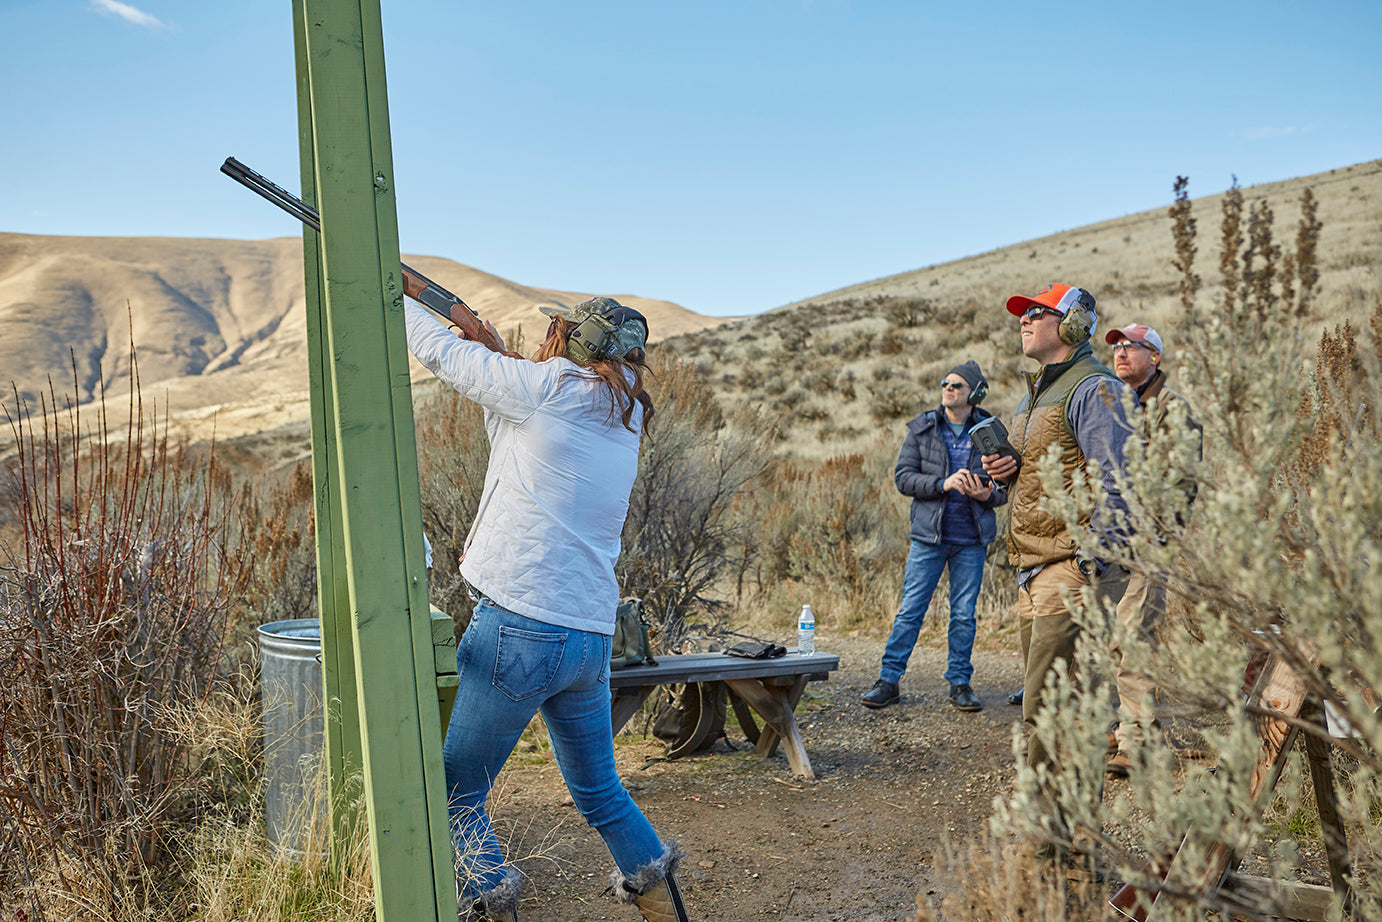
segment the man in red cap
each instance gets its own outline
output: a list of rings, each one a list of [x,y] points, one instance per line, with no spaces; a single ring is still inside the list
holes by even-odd
[[[1197,435],[1201,427],[1191,418],[1189,405],[1180,394],[1166,386],[1166,373],[1160,368],[1164,347],[1162,338],[1156,330],[1139,322],[1109,332],[1104,339],[1113,346],[1114,370],[1122,381],[1134,389],[1143,412],[1139,431],[1146,445],[1166,436],[1182,415],[1169,410],[1179,400],[1185,422]],[[1119,722],[1116,732],[1117,752],[1110,754],[1106,766],[1109,775],[1126,778],[1132,768],[1134,751],[1145,742],[1145,728],[1156,723],[1153,703],[1157,690],[1150,676],[1129,666],[1117,642],[1111,651],[1117,665],[1116,676],[1119,699]],[[1157,634],[1165,616],[1165,586],[1139,572],[1132,574],[1117,610],[1118,622],[1152,650],[1157,646]],[[1189,502],[1193,500],[1197,489],[1193,477],[1185,476],[1179,483]]]
[[[981,463],[992,478],[1010,486],[1011,524],[1008,542],[1009,559],[1018,571],[1020,631],[1025,667],[1023,720],[1032,726],[1043,703],[1045,680],[1057,661],[1064,661],[1071,676],[1077,673],[1075,651],[1080,630],[1064,599],[1093,584],[1102,595],[1116,600],[1126,583],[1126,570],[1099,560],[1099,546],[1120,540],[1114,518],[1126,509],[1115,473],[1124,470],[1124,444],[1130,429],[1121,404],[1124,385],[1113,372],[1094,358],[1089,340],[1097,326],[1094,297],[1087,291],[1064,284],[1049,284],[1033,297],[1013,296],[1007,300],[1007,310],[1019,318],[1022,352],[1042,366],[1036,374],[1024,373],[1027,387],[1009,427],[1011,442],[1022,461],[1005,454],[984,455]],[[1094,516],[1080,522],[1080,533],[1070,533],[1064,519],[1042,508],[1045,493],[1037,467],[1053,446],[1059,455],[1065,489],[1069,489],[1077,472],[1096,461],[1107,499]],[[1029,765],[1055,764],[1055,755],[1032,733],[1028,748]]]

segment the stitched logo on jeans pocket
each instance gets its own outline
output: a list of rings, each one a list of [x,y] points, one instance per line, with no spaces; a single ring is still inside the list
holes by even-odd
[[[560,664],[566,639],[566,634],[527,631],[505,626],[500,628],[494,670],[493,685],[511,699],[517,701],[541,694],[547,690]]]

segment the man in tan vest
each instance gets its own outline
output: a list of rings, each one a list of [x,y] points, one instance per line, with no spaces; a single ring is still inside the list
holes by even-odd
[[[1007,300],[1007,310],[1019,318],[1022,352],[1042,366],[1036,374],[1025,374],[1027,388],[1010,423],[1010,440],[1022,460],[998,453],[983,456],[983,465],[989,476],[1008,485],[1012,513],[1008,545],[1010,561],[1018,570],[1020,629],[1025,668],[1023,720],[1032,726],[1043,702],[1046,677],[1057,661],[1064,661],[1071,675],[1078,674],[1075,652],[1079,629],[1062,597],[1064,592],[1078,593],[1088,585],[1097,585],[1099,593],[1115,601],[1126,585],[1127,571],[1098,560],[1099,541],[1118,541],[1114,517],[1126,509],[1115,473],[1124,470],[1124,444],[1129,431],[1121,400],[1125,386],[1112,371],[1094,359],[1089,339],[1097,327],[1094,298],[1088,291],[1063,284],[1049,284],[1033,297],[1013,296]],[[1053,446],[1058,450],[1067,490],[1075,473],[1096,461],[1107,500],[1091,520],[1080,522],[1080,533],[1071,533],[1064,520],[1040,508],[1044,491],[1038,471],[1039,462]],[[1056,756],[1032,733],[1028,749],[1029,765],[1055,764]]]
[[[1138,431],[1149,448],[1157,439],[1170,437],[1170,428],[1181,417],[1168,410],[1178,400],[1184,409],[1184,423],[1197,433],[1201,428],[1190,415],[1188,404],[1180,394],[1166,386],[1166,373],[1161,369],[1164,342],[1156,330],[1144,324],[1134,323],[1109,332],[1105,338],[1113,348],[1114,369],[1119,378],[1135,391],[1142,412]],[[1110,776],[1126,777],[1132,768],[1134,751],[1145,742],[1145,728],[1155,723],[1154,701],[1157,690],[1150,676],[1127,666],[1121,647],[1116,642],[1113,648],[1119,703],[1119,723],[1116,733],[1117,751],[1109,756],[1106,767]],[[1133,573],[1117,609],[1117,620],[1144,644],[1155,650],[1165,613],[1165,587],[1141,573]],[[1190,502],[1197,492],[1194,480],[1186,477],[1180,485]]]

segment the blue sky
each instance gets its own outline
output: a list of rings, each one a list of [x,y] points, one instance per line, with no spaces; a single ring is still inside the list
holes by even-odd
[[[1174,176],[1190,175],[1193,195],[1220,192],[1235,173],[1244,185],[1309,174],[1382,156],[1382,2],[956,3],[758,0],[724,3],[382,0],[401,240],[404,251],[444,256],[528,285],[665,298],[710,315],[750,314],[844,286],[1169,203]],[[229,154],[295,190],[298,174],[290,1],[0,0],[0,155],[8,180],[0,205],[0,231],[65,235],[263,238],[297,233],[292,221],[219,174],[218,165]]]

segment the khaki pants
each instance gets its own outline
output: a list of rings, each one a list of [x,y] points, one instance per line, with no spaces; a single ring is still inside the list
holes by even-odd
[[[1048,564],[1018,591],[1018,612],[1021,619],[1020,634],[1025,668],[1023,721],[1034,726],[1035,716],[1043,701],[1045,678],[1057,660],[1065,660],[1070,676],[1078,678],[1075,655],[1080,628],[1071,615],[1062,596],[1062,589],[1078,594],[1089,582],[1072,558]],[[1128,584],[1129,572],[1115,565],[1099,580],[1098,595],[1108,605],[1121,599]],[[1053,764],[1054,758],[1034,734],[1029,738],[1028,765]]]
[[[1133,670],[1124,663],[1123,651],[1115,640],[1111,650],[1116,668],[1116,679],[1119,698],[1119,723],[1116,733],[1119,751],[1128,752],[1145,741],[1145,727],[1155,719],[1154,700],[1157,688],[1149,675]],[[1119,623],[1137,638],[1130,642],[1146,644],[1150,650],[1155,650],[1158,643],[1158,633],[1165,616],[1165,588],[1150,582],[1142,574],[1134,574],[1128,580],[1127,589],[1117,607],[1116,614]]]

